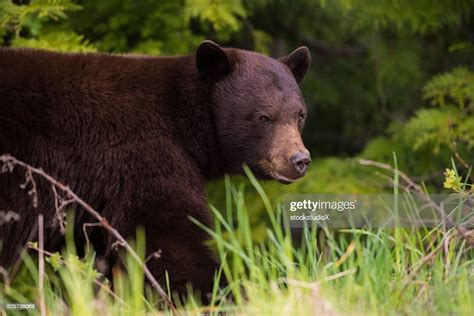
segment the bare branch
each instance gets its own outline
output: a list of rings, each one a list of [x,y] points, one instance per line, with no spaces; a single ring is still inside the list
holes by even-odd
[[[54,195],[55,213],[55,220],[58,224],[60,229],[61,234],[65,234],[66,221],[65,218],[66,218],[65,207],[70,204],[74,202],[74,199],[72,199],[64,200],[58,193],[56,189],[55,185],[51,185],[51,188]]]
[[[99,223],[87,223],[83,224],[83,230],[84,236],[86,240],[86,248],[89,248],[90,246],[90,241],[87,232],[87,228],[90,227],[103,226]]]
[[[17,159],[10,155],[6,154],[0,156],[0,162],[4,163],[1,170],[12,171],[14,166],[19,166],[26,170],[27,174],[40,176],[62,192],[68,199],[72,199],[86,211],[91,215],[126,249],[129,254],[143,269],[146,277],[151,284],[175,315],[179,314],[171,300],[159,284],[146,265],[135,251],[120,233],[112,226],[110,224],[107,219],[103,216],[91,206],[74,193],[70,188],[43,171],[42,169],[36,168],[24,162]]]
[[[31,188],[28,192],[28,193],[32,198],[32,203],[34,208],[38,208],[38,196],[36,183],[33,177],[32,172],[30,168],[27,168],[25,174],[25,182],[22,184],[20,184],[20,188],[25,189],[27,188],[29,184],[31,184]]]
[[[454,134],[453,129],[453,124],[451,118],[451,116],[449,116],[448,119],[448,125],[450,133],[451,148],[456,158],[461,164],[461,165],[467,169],[469,169],[471,166],[467,163],[465,161],[460,155],[457,149],[457,144],[456,140],[453,135]]]
[[[40,305],[40,310],[41,316],[46,316],[46,307],[44,291],[44,275],[45,271],[44,266],[44,253],[41,251],[39,253],[39,277],[38,286]],[[43,214],[38,214],[38,246],[40,250],[44,249],[44,221]]]
[[[0,210],[0,226],[4,224],[9,223],[13,221],[18,221],[20,220],[20,216],[18,213],[11,211],[6,211]]]
[[[111,248],[116,251],[118,251],[119,247],[124,247],[125,249],[125,245],[122,242],[117,240],[116,242],[115,240],[115,242],[111,244]]]
[[[4,281],[7,286],[9,286],[10,282],[10,277],[9,279],[8,271],[2,266],[0,266],[0,275],[2,275]]]
[[[161,254],[162,252],[160,248],[159,250],[152,253],[146,258],[145,262],[146,264],[149,260],[153,259],[157,259],[161,258]]]
[[[407,183],[405,187],[406,190],[415,194],[426,202],[436,210],[439,214],[445,220],[446,224],[456,229],[461,237],[467,241],[469,245],[474,245],[474,241],[470,236],[469,231],[464,227],[455,224],[450,218],[446,216],[444,209],[439,204],[432,200],[430,196],[424,191],[422,187],[415,182],[407,175],[401,171],[387,164],[375,161],[363,159],[359,159],[358,162],[363,165],[370,166],[374,166],[383,169],[388,170],[399,175],[401,179]]]

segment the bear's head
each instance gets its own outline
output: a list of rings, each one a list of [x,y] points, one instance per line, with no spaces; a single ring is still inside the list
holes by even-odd
[[[277,60],[257,53],[235,49],[222,48],[210,41],[203,41],[196,51],[196,65],[201,79],[211,86],[212,101],[217,135],[227,173],[241,173],[243,164],[247,164],[255,175],[261,179],[274,179],[286,184],[291,183],[304,175],[311,160],[309,151],[305,148],[301,136],[307,113],[305,103],[298,85],[304,77],[311,63],[311,58],[307,47],[300,47],[288,55]]]

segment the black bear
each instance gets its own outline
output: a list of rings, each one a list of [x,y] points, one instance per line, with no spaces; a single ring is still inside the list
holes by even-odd
[[[210,41],[204,41],[192,55],[173,57],[157,57],[97,54],[67,54],[27,49],[0,49],[0,154],[9,154],[43,170],[67,185],[99,212],[125,237],[134,237],[138,225],[145,228],[148,254],[161,249],[161,258],[149,261],[149,268],[161,283],[168,271],[173,291],[184,292],[188,283],[203,293],[211,291],[218,262],[206,246],[207,234],[189,220],[190,215],[206,225],[211,225],[204,189],[205,181],[225,175],[242,172],[242,165],[246,163],[258,178],[290,183],[303,176],[311,159],[300,137],[307,112],[298,84],[302,80],[310,65],[311,59],[307,47],[300,47],[279,61],[254,52],[221,47]],[[15,171],[0,176],[0,210],[18,212],[20,220],[0,226],[1,253],[0,266],[9,267],[28,238],[41,212],[45,219],[45,248],[52,251],[60,249],[64,241],[55,220],[53,198],[50,186],[38,179],[39,206],[35,209],[25,192],[17,187],[24,181],[24,173]],[[111,247],[115,240],[100,227],[89,227],[87,234],[96,251],[113,265],[117,259],[116,250]],[[83,223],[94,222],[83,209],[76,207],[74,224],[77,244],[85,243]]]

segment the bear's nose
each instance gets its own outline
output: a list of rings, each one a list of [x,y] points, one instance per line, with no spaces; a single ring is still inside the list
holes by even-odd
[[[294,168],[297,172],[301,175],[305,173],[308,167],[308,166],[311,162],[310,154],[307,152],[299,152],[291,158],[291,161]]]

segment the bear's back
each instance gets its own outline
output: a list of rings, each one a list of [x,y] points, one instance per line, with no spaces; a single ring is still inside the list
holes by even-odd
[[[202,181],[199,171],[176,135],[173,124],[181,119],[188,119],[179,111],[188,104],[178,105],[176,94],[181,92],[172,78],[178,74],[172,63],[178,59],[134,56],[119,56],[103,54],[65,54],[25,49],[0,49],[0,155],[8,153],[36,167],[40,167],[60,181],[70,186],[73,191],[118,225],[138,210],[150,210],[168,200],[171,193],[170,185],[176,185],[169,178],[181,179],[176,187],[182,190],[200,186]],[[52,226],[54,211],[50,187],[38,180],[40,205],[34,210],[26,193],[18,187],[24,180],[24,175],[18,170],[11,174],[0,175],[0,209],[19,211],[22,221],[0,230],[0,240],[4,239],[4,246],[0,254],[0,265],[10,263],[16,247],[25,241],[35,222],[37,213],[41,211]],[[58,240],[56,228],[50,230],[52,243]],[[194,100],[180,93],[190,102]],[[164,210],[173,210],[172,204]]]
[[[167,95],[160,96],[156,87],[163,86],[162,77],[166,78],[166,71],[161,75],[150,76],[150,72],[161,66],[159,57],[152,59],[139,57],[102,54],[66,54],[27,49],[0,49],[0,120],[5,124],[14,125],[18,128],[25,128],[36,135],[49,133],[66,136],[63,130],[67,128],[75,129],[74,137],[80,136],[81,130],[85,133],[92,129],[110,129],[114,132],[131,132],[162,124],[161,128],[165,128],[159,112],[160,98],[164,100],[168,99]],[[8,132],[4,127],[3,135]],[[10,132],[15,128],[8,128]]]

